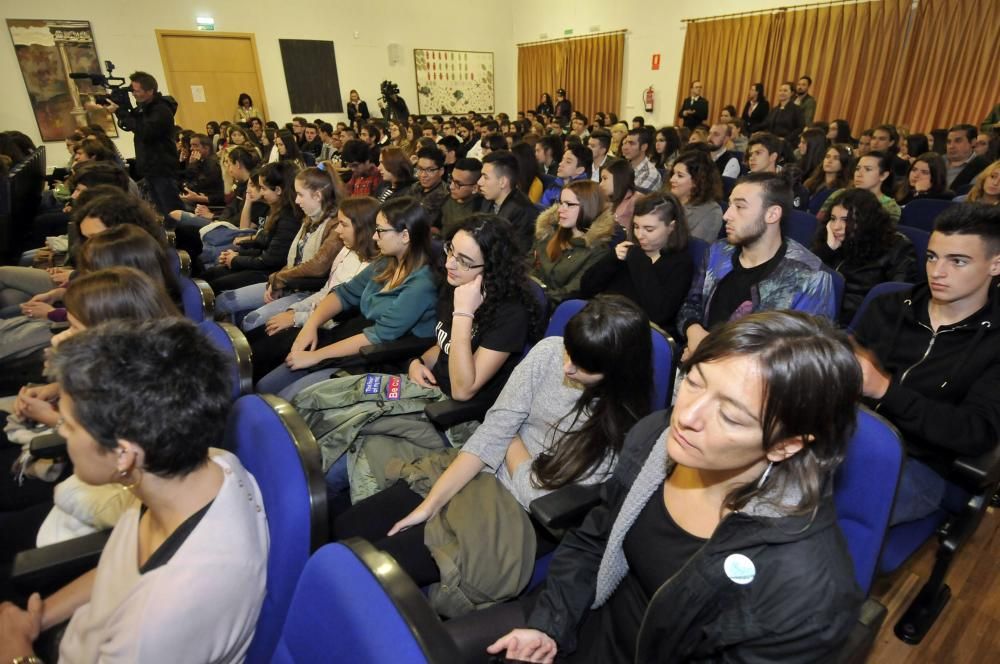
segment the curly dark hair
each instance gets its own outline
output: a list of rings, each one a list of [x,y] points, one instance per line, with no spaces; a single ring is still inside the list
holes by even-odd
[[[864,189],[848,189],[835,203],[832,207],[843,207],[847,212],[847,222],[844,241],[841,248],[846,262],[867,262],[873,260],[882,254],[894,243],[896,234],[890,216],[874,194]],[[819,224],[814,241],[814,248],[818,248],[827,242],[827,224]]]
[[[476,327],[487,328],[493,324],[498,307],[506,301],[515,301],[524,306],[529,318],[528,338],[532,343],[539,337],[544,320],[545,312],[541,311],[540,302],[533,290],[527,271],[527,266],[518,247],[517,236],[509,221],[493,214],[478,213],[466,218],[455,232],[463,231],[469,234],[479,247],[484,257],[483,282],[484,300],[476,314]],[[447,295],[450,301],[454,288],[446,285]]]
[[[113,321],[89,328],[60,343],[49,359],[49,371],[73,401],[76,418],[85,430],[105,449],[114,450],[122,439],[135,443],[145,451],[144,471],[162,477],[183,477],[207,461],[209,448],[222,440],[231,398],[230,370],[232,361],[208,343],[195,325],[186,319],[172,318],[142,321]]]

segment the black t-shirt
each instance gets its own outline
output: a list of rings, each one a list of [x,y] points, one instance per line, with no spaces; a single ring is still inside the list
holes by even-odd
[[[635,649],[641,624],[650,600],[655,592],[679,570],[707,541],[683,530],[674,520],[665,506],[662,489],[654,492],[623,540],[623,549],[630,570],[607,602],[598,610],[590,613],[579,632],[578,648],[571,658],[571,662],[630,662],[635,660]]]
[[[493,404],[515,365],[519,361],[527,340],[529,320],[526,308],[518,301],[506,301],[499,305],[492,316],[493,320],[486,329],[481,329],[478,319],[473,322],[472,349],[473,353],[480,347],[499,352],[509,352],[510,356],[493,377],[481,387],[474,399]],[[441,352],[432,370],[439,387],[446,394],[451,395],[451,386],[448,363],[450,350],[453,301],[451,289],[446,289],[437,306],[438,321],[435,330],[438,346]]]
[[[755,305],[754,299],[760,300],[755,287],[770,274],[785,256],[787,246],[784,240],[776,255],[764,263],[752,268],[743,268],[739,259],[742,251],[738,250],[732,256],[733,270],[720,281],[711,300],[708,315],[708,329],[725,322],[739,319],[753,312]]]

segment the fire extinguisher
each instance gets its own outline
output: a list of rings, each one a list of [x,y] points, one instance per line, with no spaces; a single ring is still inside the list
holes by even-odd
[[[649,113],[653,112],[654,108],[654,90],[652,86],[649,86],[644,92],[644,102],[645,112]]]

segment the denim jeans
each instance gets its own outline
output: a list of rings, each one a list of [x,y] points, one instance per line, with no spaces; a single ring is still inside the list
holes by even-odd
[[[217,296],[214,310],[218,313],[228,314],[238,326],[241,322],[244,314],[264,305],[264,296],[267,285],[265,281],[224,291]]]
[[[908,456],[904,462],[889,525],[893,526],[902,523],[919,520],[932,514],[941,508],[948,484],[944,478],[925,464]]]
[[[270,372],[257,383],[256,392],[261,393],[275,394],[287,400],[291,401],[294,396],[307,387],[330,378],[337,368],[330,368],[318,370],[311,369],[293,370],[282,364]]]
[[[307,292],[297,292],[272,301],[271,303],[265,304],[246,314],[242,322],[242,327],[245,333],[263,325],[272,317],[283,312],[293,305],[308,297],[311,294]]]
[[[183,227],[202,228],[213,221],[186,211],[180,211],[180,218],[177,223],[177,227]]]

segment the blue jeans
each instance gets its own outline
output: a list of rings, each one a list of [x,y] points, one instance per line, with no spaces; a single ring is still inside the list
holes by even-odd
[[[267,285],[265,281],[224,291],[217,296],[215,307],[216,313],[229,314],[230,318],[238,325],[240,324],[244,313],[264,305],[264,296]]]
[[[246,314],[242,322],[242,328],[246,333],[264,324],[272,317],[283,312],[293,305],[308,297],[311,294],[307,292],[297,292],[272,301],[271,303],[265,304]]]
[[[337,368],[330,368],[317,370],[311,369],[293,370],[282,364],[270,372],[259,381],[256,386],[256,392],[261,393],[275,394],[287,400],[291,401],[294,396],[307,387],[330,378]]]
[[[327,472],[325,478],[329,493],[335,494],[348,492],[350,488],[348,469],[348,457],[346,453],[339,458],[334,463]]]
[[[180,211],[180,218],[177,223],[177,227],[185,226],[200,229],[213,221],[186,211]]]
[[[889,525],[894,526],[898,524],[925,518],[941,508],[949,483],[939,474],[923,463],[908,456],[904,462]]]

